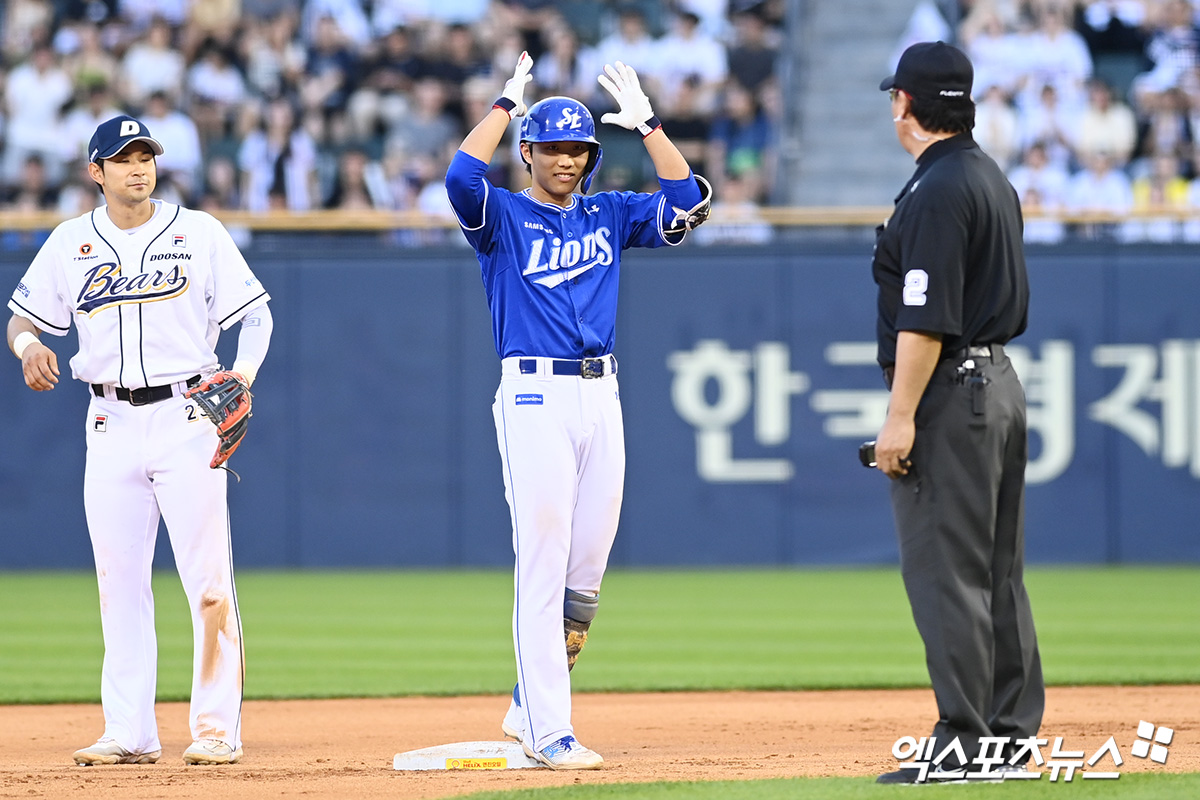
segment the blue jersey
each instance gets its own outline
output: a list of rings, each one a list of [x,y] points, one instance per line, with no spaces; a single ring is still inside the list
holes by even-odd
[[[490,185],[484,177],[488,164],[459,150],[450,164],[446,180],[449,197],[465,236],[477,252],[492,319],[496,349],[500,357],[535,356],[570,359],[597,357],[612,352],[614,346],[621,250],[631,247],[655,247],[680,244],[683,234],[664,235],[664,213],[669,221],[674,215],[663,193],[605,192],[592,195],[574,195],[567,208],[534,200],[528,190],[516,193]]]

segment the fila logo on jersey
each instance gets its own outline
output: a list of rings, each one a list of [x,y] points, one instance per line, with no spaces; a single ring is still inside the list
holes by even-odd
[[[186,247],[186,235],[177,234],[173,236],[172,247],[182,248]]]
[[[180,264],[175,264],[168,272],[158,270],[129,277],[120,276],[121,266],[110,262],[94,266],[85,273],[83,287],[78,295],[76,312],[93,316],[99,311],[109,307],[129,303],[143,303],[174,298],[186,292],[189,286],[188,277],[183,274]]]
[[[546,242],[545,238],[536,239],[532,242],[527,265],[522,275],[527,276],[549,271],[553,274],[533,279],[535,283],[551,288],[572,279],[596,266],[605,266],[613,263],[613,252],[610,240],[611,233],[607,227],[599,227],[594,231],[587,234],[580,239],[571,238],[564,244],[559,237],[550,238],[550,253],[546,261],[541,261]]]
[[[576,129],[581,128],[581,115],[570,108],[564,108],[562,116],[556,126],[559,130],[566,129]]]
[[[106,432],[107,415],[101,414],[95,414],[93,426],[95,431],[101,433]]]

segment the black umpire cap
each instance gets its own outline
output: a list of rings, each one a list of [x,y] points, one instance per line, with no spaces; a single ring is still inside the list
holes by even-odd
[[[111,158],[119,153],[130,144],[136,141],[146,141],[155,155],[163,155],[164,149],[160,142],[153,138],[145,125],[138,120],[128,115],[122,115],[110,119],[100,124],[91,138],[88,149],[88,161],[93,163],[99,160]]]
[[[946,101],[970,100],[973,78],[973,68],[969,59],[960,49],[941,41],[914,44],[905,50],[898,63],[895,73],[881,82],[880,91],[898,89],[916,98]]]

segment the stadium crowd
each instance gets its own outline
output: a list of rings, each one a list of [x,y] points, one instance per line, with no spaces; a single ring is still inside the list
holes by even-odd
[[[523,49],[535,58],[535,84],[526,95],[570,94],[587,102],[597,117],[615,108],[595,80],[604,63],[620,59],[636,67],[658,113],[691,161],[717,185],[733,180],[745,196],[761,202],[768,194],[778,101],[775,74],[785,4],[776,0],[690,0],[622,2],[522,0],[7,0],[3,18],[0,137],[0,208],[83,213],[99,200],[83,169],[87,143],[97,123],[122,112],[139,116],[166,148],[159,160],[159,196],[209,210],[413,209],[448,214],[443,185],[444,168],[464,135],[497,96]],[[639,187],[654,175],[639,140],[606,129],[599,189]],[[515,150],[489,177],[502,185],[519,185],[525,178]]]
[[[0,209],[82,213],[99,200],[82,167],[88,138],[98,122],[122,112],[140,116],[167,150],[159,160],[160,196],[209,210],[411,209],[448,213],[441,179],[454,147],[497,95],[522,49],[535,57],[533,97],[564,93],[587,101],[598,118],[612,107],[594,79],[604,63],[619,59],[635,66],[675,142],[743,216],[771,196],[782,104],[777,69],[787,3],[780,0],[6,0],[0,38]],[[977,139],[1007,170],[1027,209],[1076,213],[1200,209],[1200,2],[1182,0],[965,0],[959,4],[957,39],[976,65]],[[651,185],[653,173],[635,136],[606,130],[598,189]],[[1139,219],[1121,228],[1130,239],[1200,238],[1200,223]],[[489,177],[502,185],[520,186],[525,176],[514,147]],[[1030,226],[1030,237],[1053,241],[1063,236],[1064,225],[1048,220]]]
[[[1136,241],[1200,241],[1200,221],[1178,219],[1178,212],[1200,210],[1200,4],[1183,0],[1094,0],[1090,2],[979,0],[963,6],[958,32],[959,43],[975,63],[976,140],[1005,168],[1027,211],[1064,212],[1071,215],[1104,214],[1132,218],[1118,225],[1097,226],[1093,232]],[[1026,239],[1049,242],[1061,241],[1068,229],[1060,221],[1030,219]],[[1145,216],[1166,211],[1162,217]]]

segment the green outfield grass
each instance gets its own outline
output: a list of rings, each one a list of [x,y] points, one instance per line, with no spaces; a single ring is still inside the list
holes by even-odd
[[[896,568],[855,570],[611,571],[606,580],[585,667],[572,675],[576,691],[916,687],[928,685],[920,646]],[[237,576],[248,660],[247,698],[366,696],[502,693],[511,686],[513,671],[510,633],[512,577],[508,571],[242,572]],[[1111,684],[1200,683],[1200,568],[1033,568],[1028,579],[1040,636],[1046,677],[1050,684]],[[97,702],[102,651],[95,577],[90,573],[7,572],[0,581],[0,703]],[[159,700],[185,700],[190,686],[192,638],[178,577],[168,571],[155,575],[160,653]]]
[[[1044,798],[1120,798],[1124,800],[1160,800],[1200,797],[1200,775],[1167,775],[1137,774],[1110,781],[1074,779],[1071,783],[1050,783],[1047,776],[1036,782],[1017,782],[1001,785],[956,785],[940,787],[878,786],[869,778],[824,778],[713,782],[679,782],[644,784],[604,784],[499,792],[483,792],[463,796],[465,800],[602,800],[609,798],[628,800],[856,800],[862,798],[911,798],[913,792],[951,793],[955,800],[962,798],[1020,798],[1024,800],[1040,800]]]

